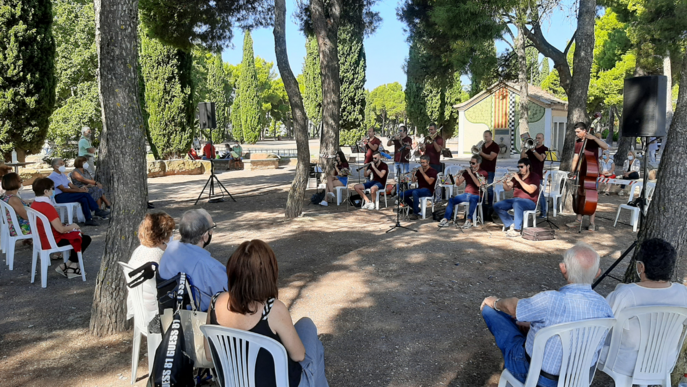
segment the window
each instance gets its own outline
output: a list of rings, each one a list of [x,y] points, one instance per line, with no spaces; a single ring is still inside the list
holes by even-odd
[[[553,125],[552,141],[551,145],[553,150],[558,151],[562,150],[565,138],[565,130],[566,122],[554,122]]]

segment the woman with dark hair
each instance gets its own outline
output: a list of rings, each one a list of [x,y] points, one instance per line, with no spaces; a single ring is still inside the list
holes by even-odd
[[[69,261],[57,267],[56,271],[69,279],[75,278],[81,276],[81,271],[78,264],[78,257],[77,252],[84,252],[90,244],[91,240],[89,236],[82,234],[80,228],[76,223],[63,225],[55,208],[52,198],[55,186],[53,181],[49,178],[38,178],[34,182],[32,187],[36,197],[31,206],[32,209],[37,211],[46,216],[50,223],[54,239],[58,246],[65,246],[71,244],[73,248],[70,253]],[[48,249],[50,245],[41,220],[37,219],[37,229],[41,242],[41,247]]]
[[[18,193],[22,186],[22,178],[17,174],[13,172],[2,176],[2,187],[5,191],[5,194],[0,197],[0,199],[11,206],[14,210],[17,216],[18,222],[18,226],[21,230],[23,235],[31,234],[26,208],[30,205],[20,197]],[[5,215],[10,226],[9,228],[10,236],[16,236],[15,227],[11,227],[13,222],[8,210]],[[25,244],[29,243],[30,239],[25,240]]]
[[[335,187],[343,186],[343,187],[347,186],[348,177],[350,174],[349,165],[346,157],[341,150],[337,152],[334,167],[333,174],[326,177],[326,195],[331,196],[333,198],[335,198]],[[327,198],[325,198],[320,204],[324,206],[328,206]]]
[[[108,210],[111,206],[111,204],[105,196],[102,184],[94,180],[88,170],[89,165],[86,157],[80,156],[74,160],[74,169],[69,176],[73,184],[74,185],[79,188],[86,187],[92,198],[96,201],[98,208],[102,208],[104,202]]]
[[[219,293],[213,297],[208,313],[207,323],[248,331],[269,337],[281,343],[286,349],[288,356],[288,378],[290,387],[328,387],[324,369],[324,348],[317,336],[317,329],[310,318],[302,318],[294,326],[288,308],[278,298],[278,266],[274,252],[266,243],[260,240],[245,241],[236,249],[226,264],[228,281],[227,292]],[[261,349],[256,360],[255,371],[256,387],[274,387],[276,383],[272,355]],[[206,354],[210,359],[210,350],[215,351],[206,341]],[[222,371],[218,368],[217,373],[222,376]]]
[[[678,254],[671,244],[661,239],[654,238],[643,241],[637,254],[636,271],[640,279],[638,283],[624,284],[619,284],[614,291],[607,296],[607,300],[613,311],[614,315],[627,308],[642,306],[674,306],[687,307],[687,287],[678,283],[672,283],[670,279]],[[623,330],[621,342],[616,363],[616,369],[630,377],[635,367],[639,345],[639,322],[633,318],[627,328]],[[608,340],[599,359],[605,359],[609,344]]]

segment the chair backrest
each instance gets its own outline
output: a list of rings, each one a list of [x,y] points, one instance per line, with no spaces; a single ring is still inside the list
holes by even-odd
[[[556,336],[560,339],[562,346],[562,359],[559,377],[558,387],[589,387],[591,381],[590,368],[595,367],[594,358],[600,346],[606,335],[613,326],[616,320],[612,318],[592,319],[553,325],[539,330],[535,337],[529,371],[524,387],[536,387],[542,365],[545,346],[548,340]]]
[[[604,368],[613,370],[616,365],[617,356],[621,341],[624,328],[629,324],[631,319],[636,319],[639,326],[639,347],[637,359],[634,366],[633,383],[643,385],[656,383],[643,383],[644,380],[655,381],[664,379],[667,373],[671,373],[675,365],[687,333],[685,326],[687,322],[687,308],[666,306],[643,306],[624,309],[616,315],[616,323],[613,330],[607,359]]]
[[[18,217],[15,211],[12,206],[5,202],[0,199],[0,210],[1,214],[0,219],[0,223],[3,227],[7,227],[8,229],[13,228],[15,233],[15,235],[19,236],[24,235],[19,227]],[[12,221],[11,225],[7,218],[8,213]]]
[[[256,361],[260,348],[267,350],[274,358],[276,387],[288,387],[288,372],[287,353],[284,347],[277,341],[263,335],[216,325],[201,325],[200,328],[206,338],[213,344],[215,351],[212,352],[213,362],[221,364],[223,386],[246,387],[251,387],[255,385],[255,371]],[[262,373],[269,372],[269,370],[258,370]]]
[[[632,202],[634,200],[636,188],[639,188],[640,195],[643,186],[643,182],[635,182],[635,183],[629,186],[628,191],[629,189],[628,203]]]
[[[46,216],[39,212],[30,208],[27,208],[27,214],[29,219],[30,227],[32,231],[32,237],[34,246],[40,246],[42,250],[57,249],[58,247],[54,238],[51,225],[49,221]],[[50,245],[51,246],[42,246],[40,236],[38,231],[39,227],[37,223],[37,219],[41,219],[44,231]]]
[[[147,334],[148,330],[147,323],[147,319],[145,318],[146,312],[144,305],[143,294],[143,289],[145,282],[133,288],[127,288],[133,297],[134,317],[134,323],[138,326],[139,330]],[[118,263],[122,269],[126,283],[130,281],[129,273],[135,269],[137,269],[125,263],[120,261]],[[145,281],[147,282],[151,281],[155,283],[155,278],[152,278]]]
[[[652,182],[648,182],[650,183],[647,183],[647,196],[648,200],[651,200],[654,192],[655,191],[656,183]]]
[[[561,187],[563,183],[567,178],[568,174],[568,172],[564,171],[555,171],[552,175],[550,193],[553,194],[557,194],[561,192]]]

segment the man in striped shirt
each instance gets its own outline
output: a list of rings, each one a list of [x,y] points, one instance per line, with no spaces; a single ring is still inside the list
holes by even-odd
[[[591,289],[592,282],[600,273],[599,264],[600,258],[591,246],[580,242],[565,252],[563,261],[558,265],[568,284],[556,291],[545,291],[526,299],[486,297],[481,305],[482,316],[503,354],[505,366],[517,379],[524,383],[528,372],[536,333],[541,329],[552,325],[589,319],[612,318],[613,312],[603,297]],[[550,387],[557,386],[562,359],[563,351],[560,339],[556,337],[549,339],[545,347],[541,372],[537,386]],[[598,351],[594,358],[594,364],[598,359]],[[599,351],[603,344],[603,339],[599,344]]]

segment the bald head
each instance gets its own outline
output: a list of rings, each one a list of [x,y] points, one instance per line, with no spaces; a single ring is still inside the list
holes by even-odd
[[[561,270],[569,283],[582,284],[591,284],[599,273],[600,258],[598,254],[592,247],[583,242],[579,242],[564,253],[564,261],[560,265]]]
[[[211,231],[212,219],[208,212],[204,209],[188,210],[183,214],[179,226],[179,230],[181,237],[181,243],[187,243],[196,245],[200,242],[206,232]]]

